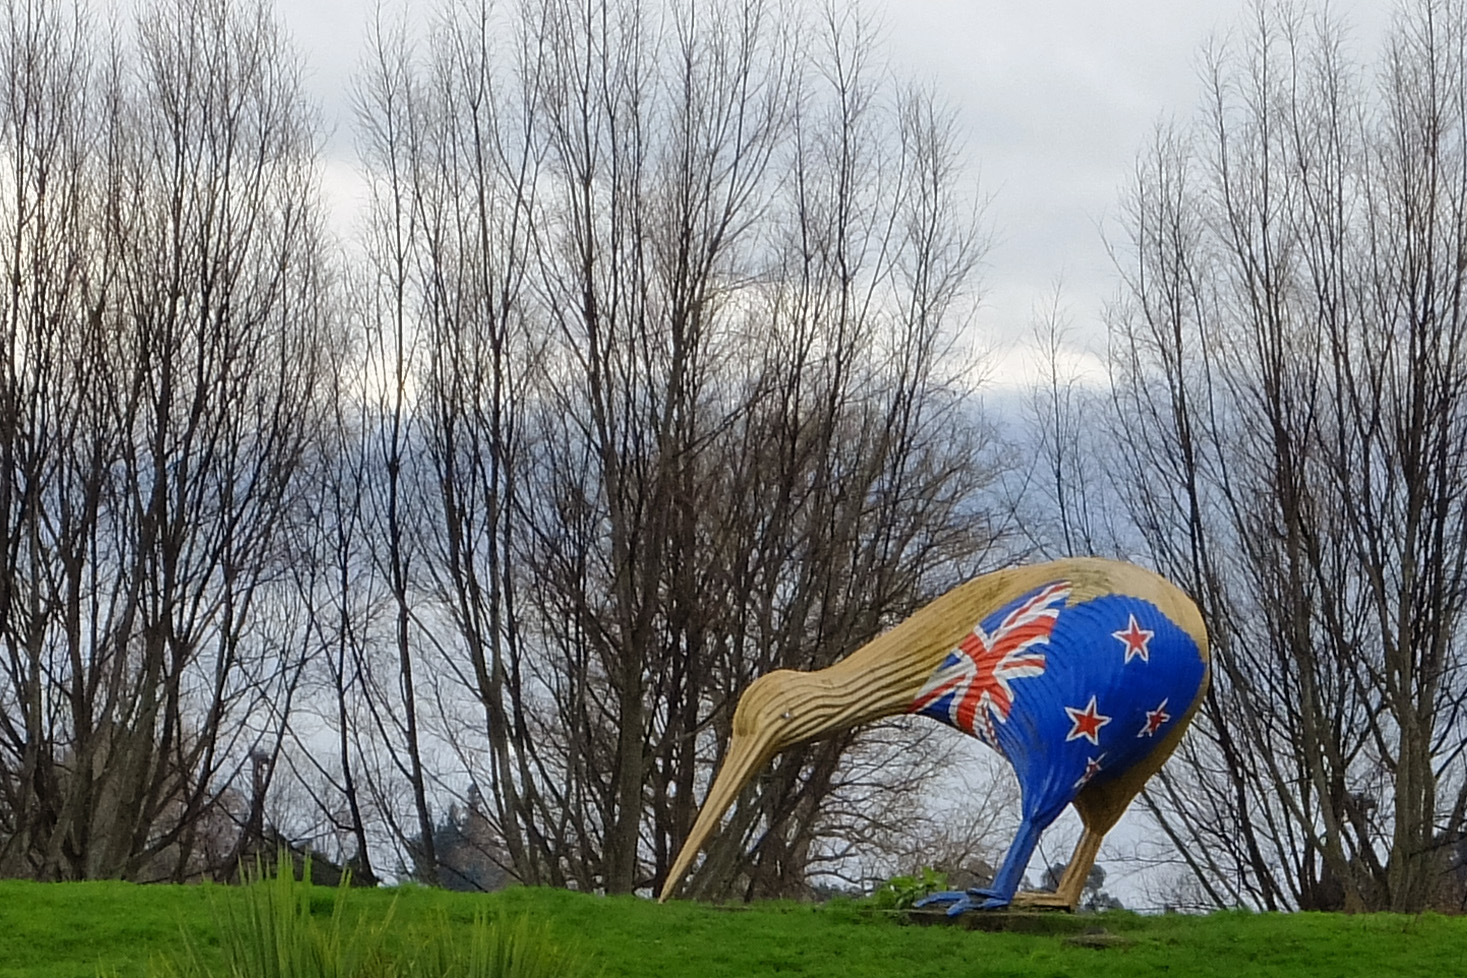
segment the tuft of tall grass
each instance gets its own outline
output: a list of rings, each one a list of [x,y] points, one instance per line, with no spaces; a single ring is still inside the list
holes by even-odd
[[[290,859],[282,854],[272,875],[259,866],[237,900],[216,900],[214,910],[221,937],[222,967],[212,965],[197,943],[185,933],[183,953],[153,966],[156,978],[461,978],[580,978],[590,973],[584,962],[558,945],[549,930],[522,917],[511,921],[497,920],[480,910],[469,925],[453,923],[441,912],[431,923],[399,931],[392,928],[396,900],[375,923],[362,914],[348,915],[349,879],[344,878],[330,900],[330,914],[312,913],[326,902],[313,896],[308,863],[297,881]]]
[[[580,959],[557,945],[546,928],[534,924],[524,916],[511,921],[495,920],[480,910],[465,934],[444,915],[439,916],[428,940],[421,943],[422,957],[413,962],[408,972],[417,978],[567,978],[590,975],[590,971]]]
[[[236,899],[221,898],[211,901],[221,937],[223,970],[211,966],[196,941],[185,932],[183,953],[156,966],[154,972],[164,978],[390,978],[394,973],[386,957],[383,937],[391,924],[393,907],[374,925],[363,915],[347,918],[349,880],[344,876],[331,901],[331,912],[323,920],[314,916],[309,862],[298,881],[289,857],[282,853],[271,875],[258,863]]]

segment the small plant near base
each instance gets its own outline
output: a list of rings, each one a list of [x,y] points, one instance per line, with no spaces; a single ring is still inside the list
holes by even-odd
[[[868,899],[868,907],[878,910],[910,910],[917,902],[925,897],[948,888],[946,874],[927,866],[915,874],[894,876],[880,884]]]

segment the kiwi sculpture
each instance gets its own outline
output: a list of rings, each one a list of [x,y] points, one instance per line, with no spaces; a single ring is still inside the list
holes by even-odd
[[[1183,591],[1151,571],[1123,562],[1080,557],[1012,568],[970,579],[929,603],[910,617],[828,668],[811,672],[777,670],[752,682],[737,705],[727,754],[660,894],[669,898],[739,792],[775,754],[797,744],[896,714],[916,713],[947,723],[997,749],[1014,767],[1021,791],[1021,822],[990,887],[937,894],[923,902],[946,905],[948,914],[1018,905],[1075,909],[1103,838],[1149,779],[1174,751],[1203,697],[1209,680],[1208,640],[1198,607]],[[1081,817],[1084,830],[1055,892],[1015,892],[1043,831],[1072,803]]]

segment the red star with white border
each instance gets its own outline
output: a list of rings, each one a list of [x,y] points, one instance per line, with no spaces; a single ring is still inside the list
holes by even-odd
[[[1072,788],[1079,789],[1085,785],[1097,774],[1102,770],[1102,762],[1106,754],[1102,752],[1099,756],[1087,759],[1085,771]]]
[[[1144,662],[1149,662],[1149,652],[1148,643],[1154,636],[1154,631],[1141,628],[1134,614],[1130,614],[1127,628],[1111,633],[1113,637],[1119,640],[1125,645],[1124,662],[1128,664],[1133,657],[1139,657]]]
[[[1137,737],[1153,737],[1157,730],[1172,718],[1165,710],[1168,700],[1164,698],[1156,709],[1146,711],[1146,721]]]
[[[1100,728],[1109,723],[1112,718],[1098,713],[1096,696],[1092,695],[1084,710],[1071,707],[1064,708],[1073,724],[1066,738],[1066,742],[1081,738],[1085,738],[1095,745],[1099,745],[1098,736]]]

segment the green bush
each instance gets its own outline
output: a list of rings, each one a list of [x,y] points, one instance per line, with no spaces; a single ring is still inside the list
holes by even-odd
[[[916,875],[901,875],[892,877],[881,884],[874,890],[868,901],[868,906],[878,910],[903,910],[912,908],[920,899],[948,888],[946,874],[929,867],[923,867]]]

